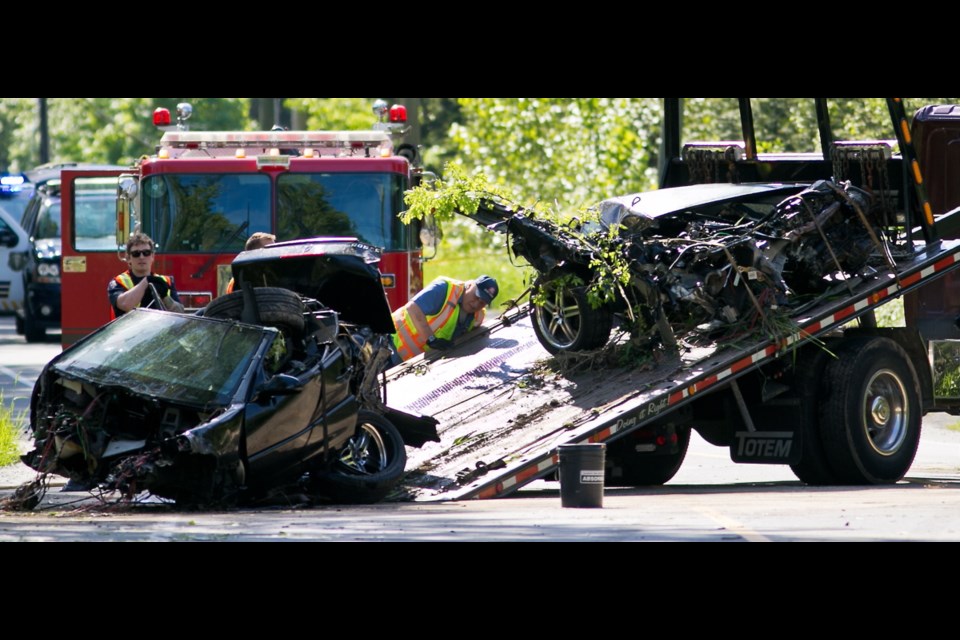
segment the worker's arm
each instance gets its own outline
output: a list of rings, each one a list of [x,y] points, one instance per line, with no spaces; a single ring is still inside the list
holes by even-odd
[[[122,312],[128,312],[140,306],[147,289],[148,282],[147,278],[143,278],[135,286],[121,294],[116,299],[116,305]]]
[[[182,313],[186,310],[184,306],[180,301],[179,296],[175,286],[171,277],[171,283],[165,297],[162,298],[162,302],[165,308],[169,311],[178,313]]]
[[[406,306],[408,315],[418,335],[424,336],[424,339],[428,338],[434,334],[428,323],[425,315],[423,311],[415,301],[409,301]]]

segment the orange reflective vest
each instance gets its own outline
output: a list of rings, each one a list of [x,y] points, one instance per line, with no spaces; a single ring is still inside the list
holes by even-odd
[[[443,307],[434,315],[424,315],[434,337],[452,340],[456,329],[460,311],[459,301],[466,288],[466,283],[448,278],[438,278],[446,283],[447,288]],[[393,317],[396,332],[392,338],[397,352],[404,361],[422,353],[427,349],[427,339],[431,336],[418,333],[405,306],[394,312]],[[473,317],[468,328],[482,324],[484,317],[484,310],[479,310]]]
[[[125,291],[129,291],[134,285],[130,271],[125,271],[114,278],[114,281],[120,285]],[[158,276],[165,281],[168,286],[168,290],[173,290],[173,281],[172,277],[158,274],[149,274]],[[114,305],[110,304],[111,319],[115,319],[117,317]]]

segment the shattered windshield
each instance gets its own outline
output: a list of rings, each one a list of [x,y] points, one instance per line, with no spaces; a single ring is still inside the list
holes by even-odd
[[[203,406],[229,404],[264,335],[263,329],[178,314],[137,309],[125,315],[64,356],[52,367],[58,373],[100,385],[118,385],[137,393],[177,402]]]

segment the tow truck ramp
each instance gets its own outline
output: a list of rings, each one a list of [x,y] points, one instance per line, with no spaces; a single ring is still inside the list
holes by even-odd
[[[532,326],[529,305],[505,313],[496,322],[473,333],[453,350],[419,356],[387,372],[387,405],[407,412],[432,416],[439,421],[440,442],[408,450],[407,476],[403,484],[409,495],[420,501],[503,497],[557,469],[559,445],[608,442],[670,414],[700,395],[719,389],[752,370],[778,358],[789,357],[797,347],[950,272],[960,264],[960,241],[936,241],[918,250],[912,258],[899,260],[896,270],[878,271],[868,278],[839,282],[816,306],[792,317],[798,331],[775,341],[759,335],[736,345],[716,343],[700,347],[682,346],[679,353],[664,355],[646,367],[578,370],[568,366],[560,374],[556,360],[540,346]],[[753,436],[748,425],[736,435],[739,448]],[[754,432],[767,442],[777,432]]]

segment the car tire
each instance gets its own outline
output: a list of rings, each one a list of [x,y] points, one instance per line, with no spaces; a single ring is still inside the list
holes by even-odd
[[[678,427],[676,430],[678,451],[666,454],[652,454],[638,453],[635,449],[635,439],[629,434],[607,445],[605,457],[605,485],[614,487],[653,486],[664,484],[674,477],[681,467],[689,446],[691,431],[690,427]]]
[[[543,304],[534,305],[532,322],[536,336],[544,348],[552,354],[570,351],[584,351],[601,347],[608,341],[613,321],[613,317],[609,307],[592,308],[582,287],[572,288],[566,287],[561,284],[547,283],[539,286],[534,298],[543,298]]]
[[[398,484],[403,475],[406,464],[406,452],[403,440],[398,430],[385,416],[368,411],[359,411],[355,433],[338,453],[337,458],[328,468],[317,470],[311,473],[311,492],[339,503],[358,504],[368,504],[380,501]]]
[[[23,318],[19,314],[15,314],[15,331],[17,335],[24,335],[25,331],[24,322]]]
[[[25,316],[23,322],[24,336],[27,343],[37,343],[44,342],[46,338],[46,332],[44,326],[39,326],[37,322],[33,317],[28,302],[25,306]]]
[[[918,377],[906,352],[895,342],[887,338],[866,336],[846,340],[836,351],[837,359],[826,365],[820,415],[821,433],[826,454],[839,482],[845,484],[876,484],[893,483],[902,479],[912,464],[919,444],[922,417]]]
[[[272,287],[259,287],[253,289],[262,325],[277,327],[293,334],[302,334],[305,325],[304,318],[305,307],[300,297],[294,292],[287,289]],[[212,300],[205,309],[204,316],[208,317],[240,320],[244,309],[243,292],[237,291]]]

